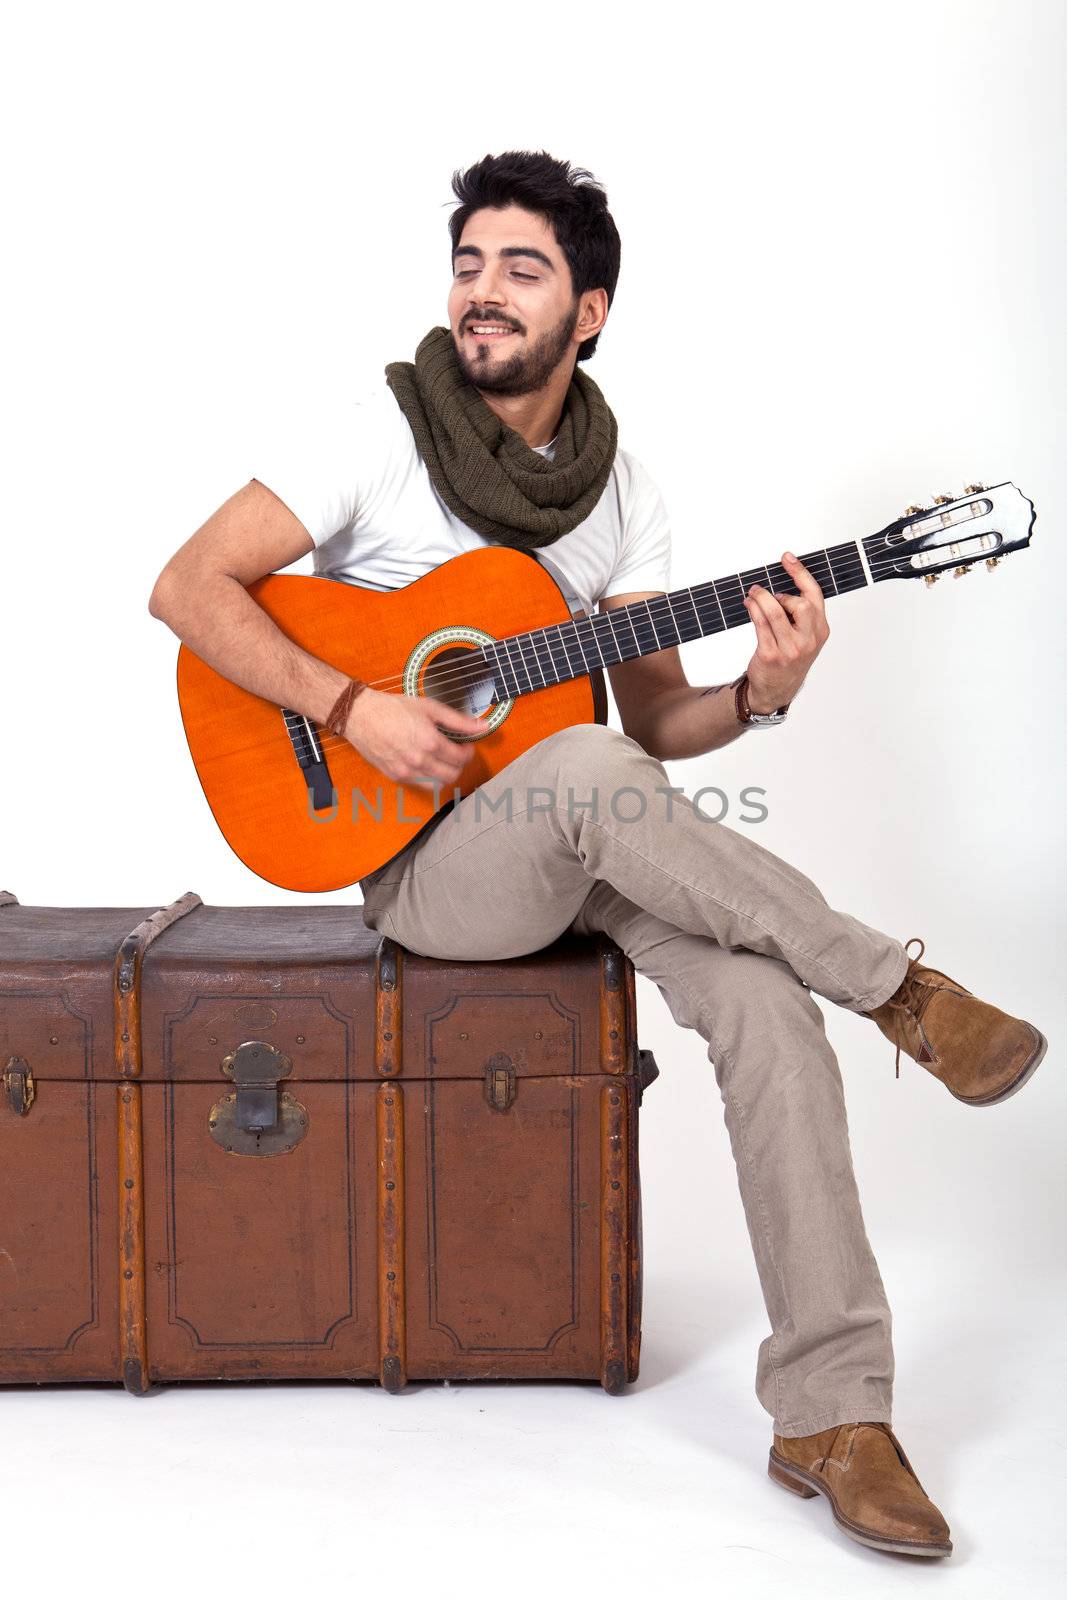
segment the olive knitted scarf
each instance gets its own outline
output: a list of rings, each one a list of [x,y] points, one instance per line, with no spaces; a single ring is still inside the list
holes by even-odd
[[[462,372],[450,328],[432,327],[418,345],[414,362],[393,362],[385,367],[386,380],[411,427],[418,451],[442,500],[463,523],[495,542],[517,548],[539,548],[570,532],[590,514],[604,490],[616,454],[617,422],[595,381],[576,368],[567,391],[552,460],[531,449],[519,433],[501,421]]]

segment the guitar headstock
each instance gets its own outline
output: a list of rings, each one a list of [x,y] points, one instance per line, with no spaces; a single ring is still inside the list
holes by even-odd
[[[891,578],[923,578],[930,584],[949,569],[962,576],[983,560],[991,571],[1004,556],[1029,545],[1036,514],[1033,503],[1008,481],[991,487],[971,484],[960,497],[937,496],[931,508],[912,506],[895,522],[862,542],[874,581]]]

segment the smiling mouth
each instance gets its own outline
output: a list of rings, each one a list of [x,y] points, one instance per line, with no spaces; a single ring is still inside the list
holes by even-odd
[[[466,330],[469,336],[478,341],[489,342],[495,339],[502,339],[512,335],[513,329],[500,325],[493,326],[488,324],[483,326],[494,328],[492,332],[477,332],[474,328],[469,326]]]

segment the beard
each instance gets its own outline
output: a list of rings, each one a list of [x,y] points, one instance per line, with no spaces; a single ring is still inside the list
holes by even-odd
[[[545,387],[568,352],[579,315],[578,300],[554,328],[550,329],[528,349],[522,348],[500,363],[491,355],[488,345],[482,347],[473,360],[469,359],[462,345],[462,334],[459,340],[453,336],[458,362],[466,380],[484,393],[517,396],[537,391]]]

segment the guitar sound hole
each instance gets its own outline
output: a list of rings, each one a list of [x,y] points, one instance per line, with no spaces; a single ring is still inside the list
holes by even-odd
[[[478,649],[460,647],[449,647],[435,654],[423,670],[419,691],[425,696],[440,700],[462,713],[482,717],[497,703],[497,692],[492,671]]]

